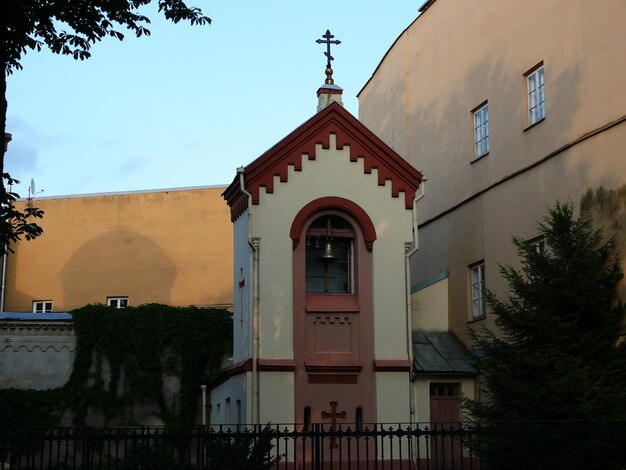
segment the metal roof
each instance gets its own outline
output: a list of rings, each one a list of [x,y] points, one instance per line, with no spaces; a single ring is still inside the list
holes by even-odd
[[[2,312],[0,315],[0,320],[35,320],[40,321],[63,320],[72,320],[72,316],[70,313],[56,312],[41,313],[21,312]]]
[[[412,332],[412,336],[414,363],[416,370],[418,374],[439,374],[443,373],[450,374],[476,374],[477,372],[473,365],[473,358],[469,352],[451,332],[447,331],[440,331],[434,332],[428,331],[418,330]]]

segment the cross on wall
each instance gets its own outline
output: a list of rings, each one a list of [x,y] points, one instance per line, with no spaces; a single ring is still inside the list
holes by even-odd
[[[331,412],[321,411],[321,419],[331,419],[331,424],[330,431],[333,432],[336,430],[337,419],[346,419],[346,411],[337,412],[338,402],[334,401],[329,402]],[[338,448],[337,439],[333,437],[330,445],[331,449],[335,449]]]

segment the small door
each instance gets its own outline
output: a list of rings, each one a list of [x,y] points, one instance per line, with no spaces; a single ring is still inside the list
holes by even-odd
[[[447,431],[460,429],[460,384],[456,383],[431,383],[430,388],[430,407],[431,429],[435,431]],[[434,435],[431,440],[430,453],[430,468],[436,469],[461,468],[462,462],[461,442],[458,437],[443,434],[441,435]]]

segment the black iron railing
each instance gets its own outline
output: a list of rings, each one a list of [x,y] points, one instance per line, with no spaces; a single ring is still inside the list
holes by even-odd
[[[487,425],[463,425],[458,423],[383,424],[333,427],[321,424],[301,425],[235,426],[199,427],[181,434],[161,427],[117,428],[61,428],[0,431],[0,470],[62,469],[117,470],[145,469],[153,470],[204,469],[208,470],[287,469],[317,470],[324,469],[551,469],[626,469],[626,422],[536,422],[498,423]]]

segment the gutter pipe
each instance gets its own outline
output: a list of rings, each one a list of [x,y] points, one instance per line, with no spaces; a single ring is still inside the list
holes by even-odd
[[[252,342],[251,346],[252,362],[252,370],[251,387],[252,391],[251,404],[251,410],[252,424],[260,424],[260,399],[258,369],[259,345],[259,260],[259,250],[260,240],[252,237],[252,195],[245,188],[244,171],[244,167],[239,167],[236,172],[239,176],[240,190],[248,199],[248,244],[252,252],[253,261],[252,272],[253,279],[252,290],[252,317],[250,323],[250,335]]]
[[[412,331],[412,325],[411,316],[412,312],[411,293],[411,276],[410,257],[419,250],[418,226],[417,217],[417,204],[425,195],[425,179],[423,179],[420,185],[421,192],[417,193],[413,201],[412,218],[413,245],[412,249],[410,243],[405,244],[405,272],[406,294],[406,309],[407,351],[411,367],[409,386],[410,423],[416,422],[416,412],[415,405],[416,401],[415,392],[415,388],[412,384],[414,380],[413,371]]]

